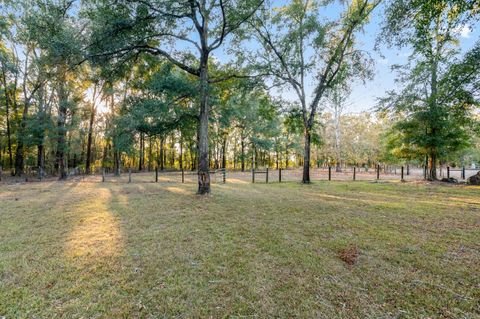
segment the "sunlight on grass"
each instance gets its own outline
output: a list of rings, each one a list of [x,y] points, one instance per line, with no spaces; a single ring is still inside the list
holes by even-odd
[[[191,192],[183,188],[175,187],[165,187],[166,190],[173,193],[178,194],[187,195],[191,195]]]
[[[239,184],[249,184],[252,182],[244,180],[235,178],[228,178],[228,183]]]
[[[445,185],[416,184],[320,182],[305,186],[297,182],[275,183],[241,183],[213,184],[212,195],[202,199],[195,195],[196,183],[176,184],[146,182],[120,183],[67,182],[9,186],[0,192],[3,196],[0,229],[0,317],[13,318],[153,318],[161,317],[208,318],[242,317],[278,318],[383,318],[387,314],[397,318],[476,318],[478,311],[480,216],[478,193],[468,187],[452,187]],[[351,247],[356,247],[351,259],[342,258]]]
[[[76,226],[75,225],[66,241],[65,254],[68,257],[73,258],[81,256],[87,256],[93,258],[99,258],[119,255],[121,248],[121,233],[119,224],[117,219],[109,209],[107,205],[112,196],[110,190],[103,188],[96,191],[81,207],[77,207],[76,213],[81,216]]]

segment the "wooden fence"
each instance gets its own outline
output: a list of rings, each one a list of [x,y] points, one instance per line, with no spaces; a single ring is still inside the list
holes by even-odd
[[[416,181],[425,179],[426,171],[423,167],[397,166],[385,166],[377,165],[374,169],[366,167],[344,167],[340,169],[330,166],[310,169],[310,180],[315,181],[325,180],[330,181],[334,180],[341,181],[376,181],[383,180]],[[87,175],[79,170],[70,171],[67,179],[80,181],[128,183],[151,182],[196,183],[198,173],[194,171],[179,170],[161,171],[157,168],[152,171],[135,171],[127,168],[120,176],[117,176],[103,168],[99,173]],[[279,169],[263,168],[243,172],[239,171],[220,169],[210,171],[212,183],[241,182],[261,183],[284,182],[298,182],[302,180],[302,168]],[[47,176],[44,172],[30,169],[21,177],[14,177],[4,171],[0,168],[0,182],[5,183],[39,182],[57,180],[55,176]],[[465,180],[470,176],[476,174],[477,170],[464,168],[440,167],[439,172],[439,178],[455,178],[459,180]]]

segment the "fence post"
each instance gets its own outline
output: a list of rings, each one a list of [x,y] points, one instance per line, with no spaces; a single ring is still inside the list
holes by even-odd
[[[225,185],[226,181],[226,168],[224,168],[222,172],[223,176],[223,182]]]
[[[328,180],[331,181],[331,166],[329,166],[328,169]]]
[[[182,183],[186,182],[185,181],[184,176],[184,170],[182,167],[181,171],[182,177]]]
[[[253,167],[252,170],[252,183],[255,183],[255,171]]]
[[[466,173],[465,170],[465,166],[463,166],[462,171],[462,179],[465,179],[466,174],[465,176]]]
[[[267,166],[266,171],[266,183],[268,183],[269,179],[269,175],[268,177],[269,173],[269,170]]]
[[[158,167],[155,167],[155,181],[157,184],[158,180]]]
[[[450,168],[451,167],[447,166],[447,179],[451,178],[450,177]]]
[[[380,178],[380,171],[381,167],[378,163],[377,168],[377,180],[381,179]]]
[[[102,168],[102,182],[105,182],[105,168]]]
[[[128,175],[129,173],[129,178],[128,183],[131,183],[132,179],[131,181],[131,168],[129,168]]]
[[[354,166],[353,169],[353,181],[357,180],[356,179],[356,166]]]
[[[401,181],[404,181],[404,168],[402,165],[401,170]]]
[[[283,182],[282,181],[282,168],[280,168],[279,171],[279,183]]]

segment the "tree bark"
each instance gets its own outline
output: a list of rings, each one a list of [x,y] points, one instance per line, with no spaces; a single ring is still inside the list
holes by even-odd
[[[183,140],[181,133],[180,134],[180,139],[179,143],[180,147],[179,162],[179,166],[180,170],[183,170]]]
[[[93,101],[92,104],[91,112],[89,121],[89,125],[87,141],[86,162],[85,171],[86,175],[91,173],[90,165],[91,167],[91,154],[92,146],[93,126],[95,118],[96,109],[95,108],[95,101]],[[96,91],[96,85],[94,88],[93,96],[95,99]]]
[[[120,151],[116,150],[115,151],[115,146],[114,148],[114,175],[116,176],[120,176],[121,166],[121,155]]]
[[[144,144],[145,146],[144,139],[144,133],[140,133],[140,143],[139,160],[139,167],[138,165],[139,171],[142,171],[144,167]]]
[[[304,153],[303,170],[303,174],[302,183],[306,184],[310,183],[310,159],[311,153],[310,155],[311,145],[311,134],[309,130],[310,129],[306,129],[304,135],[305,140]]]
[[[175,134],[172,133],[171,137],[170,146],[170,168],[173,169],[175,168]]]
[[[245,170],[245,138],[242,134],[241,139],[241,171],[244,172]]]
[[[13,165],[13,157],[12,148],[11,133],[10,112],[10,106],[9,102],[10,102],[8,91],[8,85],[6,79],[6,72],[4,66],[2,62],[2,70],[4,89],[4,93],[6,109],[6,113],[7,137],[7,143],[9,158],[9,168],[11,169]]]
[[[58,110],[57,129],[57,135],[58,133],[57,142],[56,161],[57,171],[60,180],[65,180],[67,176],[65,165],[66,141],[66,119],[67,115],[68,99],[67,94],[65,89],[66,79],[66,75],[64,70],[62,70],[57,84],[58,86],[58,98],[59,106]]]
[[[198,182],[198,190],[196,194],[205,195],[210,193],[210,185],[209,162],[208,153],[209,155],[208,135],[209,113],[209,103],[208,80],[208,51],[203,51],[200,63],[200,113],[199,120],[200,118],[198,134],[199,132],[199,159]]]
[[[162,136],[160,139],[160,152],[159,156],[160,168],[162,172],[164,169],[165,158],[164,155],[165,151],[164,146],[164,139]]]
[[[227,134],[224,134],[222,146],[222,169],[226,169],[227,160],[226,159],[226,154],[227,138]]]
[[[152,162],[153,144],[153,137],[151,136],[149,136],[149,143],[148,162],[148,170],[149,172],[152,171]]]

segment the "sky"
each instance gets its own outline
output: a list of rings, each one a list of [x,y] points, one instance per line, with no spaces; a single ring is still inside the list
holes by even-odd
[[[405,64],[410,53],[408,48],[399,49],[381,46],[377,52],[375,49],[375,42],[380,33],[380,29],[384,19],[383,14],[384,8],[380,5],[372,15],[369,22],[364,27],[362,31],[357,33],[357,42],[358,48],[368,52],[375,62],[373,69],[374,73],[374,78],[364,83],[358,80],[353,82],[351,86],[352,91],[346,103],[346,108],[345,113],[356,113],[373,110],[377,103],[377,99],[385,96],[387,91],[395,89],[396,85],[395,81],[396,73],[391,71],[392,64]],[[460,49],[462,53],[466,52],[473,47],[476,42],[480,39],[480,25],[466,26],[460,31]],[[321,15],[328,19],[336,19],[344,9],[347,4],[340,4],[337,2],[326,7]],[[298,100],[294,91],[287,88],[282,87],[282,89],[270,92],[290,101],[294,101]],[[214,56],[222,62],[227,62],[229,59],[228,55],[224,52],[215,52]],[[307,89],[307,94],[311,96],[315,82],[311,77],[307,80],[311,83]],[[285,0],[277,0],[279,5],[286,2]]]
[[[389,49],[385,47],[380,47],[380,53],[374,51],[375,39],[378,36],[383,19],[382,14],[382,7],[374,13],[370,22],[365,28],[365,32],[361,33],[358,38],[361,43],[361,48],[371,53],[375,61],[375,75],[373,81],[368,81],[365,85],[358,83],[353,86],[352,93],[347,103],[350,105],[348,111],[353,113],[371,110],[376,104],[376,99],[385,96],[386,91],[395,89],[395,73],[391,71],[392,64],[405,64],[410,51],[406,48],[401,50],[397,48],[393,48]],[[480,29],[477,24],[476,26],[465,27],[459,30],[460,36],[460,50],[464,53],[471,49],[480,38]]]
[[[377,99],[385,96],[388,91],[396,88],[395,80],[396,74],[390,70],[393,64],[405,64],[410,52],[408,48],[402,48],[404,49],[380,47],[380,53],[374,49],[376,40],[379,35],[381,26],[384,20],[383,15],[384,8],[380,5],[374,12],[369,21],[364,27],[362,31],[356,34],[358,48],[368,52],[375,61],[374,68],[374,78],[364,83],[357,80],[352,83],[351,87],[352,91],[346,102],[346,108],[345,113],[356,113],[366,111],[371,111],[377,103]],[[476,42],[480,40],[480,23],[476,25],[470,26],[465,26],[460,32],[460,47],[462,53],[466,52],[473,47]],[[321,8],[321,16],[327,19],[332,20],[337,19],[344,10],[350,1],[346,1],[342,5],[338,1]],[[235,58],[227,53],[231,41],[226,41],[220,50],[214,51],[213,56],[222,63],[232,62]],[[272,95],[277,96],[290,101],[296,101],[298,100],[294,91],[284,87],[280,89],[272,91]],[[316,84],[313,78],[313,73],[307,80],[308,85],[307,90],[307,95],[311,98],[314,85]],[[181,43],[174,46],[174,48],[179,50],[192,49],[188,44]],[[275,0],[274,4],[280,6],[289,2],[286,0]],[[257,49],[259,46],[251,43],[246,45],[246,49]],[[192,39],[197,40],[194,33]],[[321,108],[325,103],[321,101]]]

